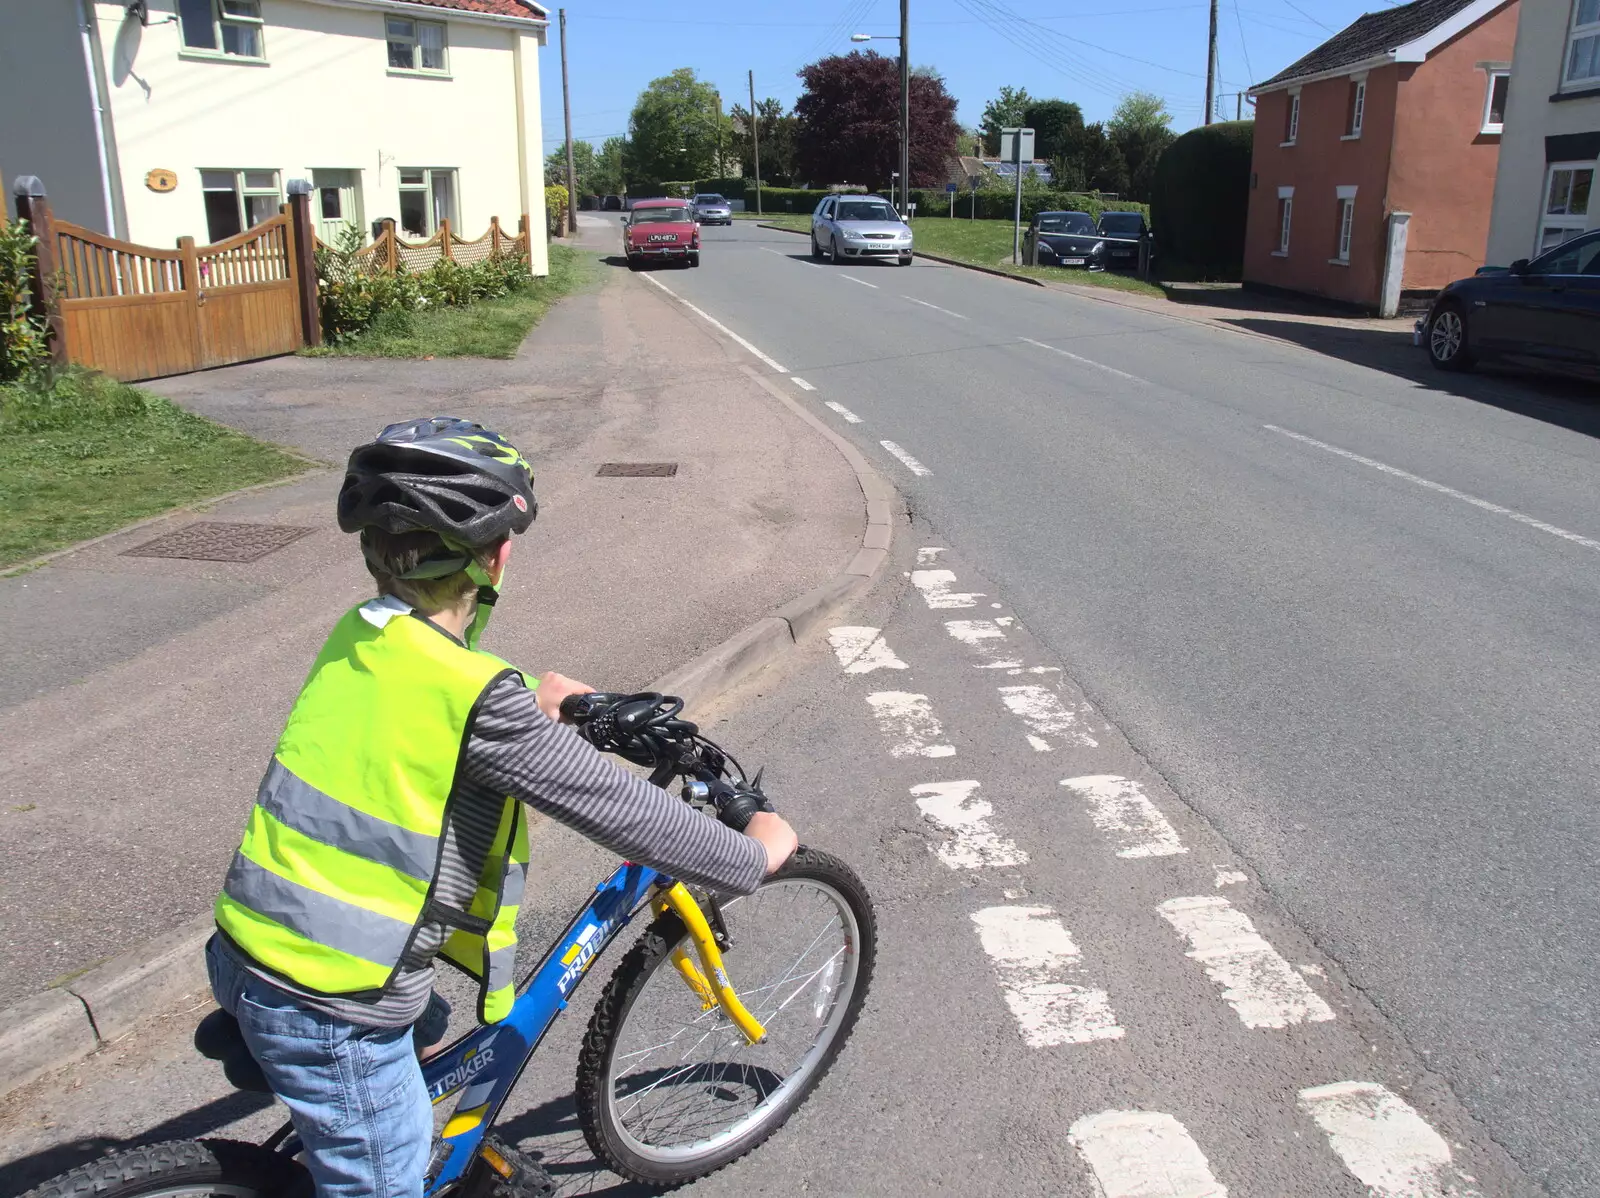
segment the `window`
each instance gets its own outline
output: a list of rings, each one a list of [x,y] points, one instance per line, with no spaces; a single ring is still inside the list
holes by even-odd
[[[319,192],[320,219],[327,221],[343,221],[343,207],[341,189],[337,187],[321,187]]]
[[[1359,138],[1362,132],[1367,84],[1366,75],[1352,77],[1348,110],[1347,139]],[[1600,0],[1594,1],[1600,4]]]
[[[443,73],[447,71],[445,27],[443,23],[388,17],[386,21],[388,60],[390,69]]]
[[[1503,131],[1504,120],[1509,84],[1509,70],[1489,69],[1484,112],[1481,132],[1487,134],[1497,134]]]
[[[1530,263],[1529,273],[1535,275],[1600,275],[1600,233],[1596,233],[1568,243]]]
[[[1357,187],[1349,186],[1341,186],[1336,189],[1337,207],[1338,214],[1335,247],[1335,257],[1329,261],[1334,263],[1348,265],[1350,261],[1353,230],[1353,213]]]
[[[1290,145],[1296,143],[1300,116],[1301,93],[1298,89],[1288,94],[1288,102],[1286,114],[1286,121],[1283,144]]]
[[[1279,235],[1278,248],[1274,252],[1275,256],[1288,256],[1290,242],[1293,202],[1293,187],[1280,187],[1278,194],[1278,227]]]
[[[1595,166],[1591,163],[1555,163],[1548,168],[1546,199],[1534,254],[1540,254],[1582,233],[1588,224],[1588,210]]]
[[[274,170],[202,170],[201,183],[209,240],[214,243],[235,235],[276,215],[282,202],[278,181],[278,172]]]
[[[404,168],[399,171],[400,224],[402,232],[412,236],[430,237],[444,219],[455,223],[455,170],[451,168]]]
[[[260,12],[260,0],[177,0],[182,43],[186,50],[256,59],[264,58],[263,23]]]
[[[1593,82],[1600,79],[1600,0],[1575,0],[1563,81],[1565,85]]]

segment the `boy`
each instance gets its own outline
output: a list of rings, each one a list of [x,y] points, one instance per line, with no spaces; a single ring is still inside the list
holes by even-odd
[[[511,534],[526,531],[537,513],[529,464],[505,439],[463,419],[440,417],[393,425],[352,453],[337,503],[340,529],[356,533],[379,595],[343,616],[317,658],[280,739],[216,906],[217,931],[206,952],[218,1004],[236,1016],[247,1044],[294,1121],[319,1198],[420,1198],[432,1143],[432,1114],[416,1053],[443,1036],[442,1010],[430,1004],[434,957],[441,956],[480,980],[479,1019],[503,1020],[514,998],[515,920],[528,862],[524,802],[618,853],[681,879],[732,894],[749,894],[795,850],[796,835],[779,816],[758,812],[741,835],[609,762],[558,720],[561,699],[592,688],[550,672],[531,687],[515,669],[476,648],[510,557]]]

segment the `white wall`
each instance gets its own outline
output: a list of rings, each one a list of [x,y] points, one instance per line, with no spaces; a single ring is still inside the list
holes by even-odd
[[[13,212],[12,184],[19,175],[37,175],[45,184],[54,214],[63,219],[103,232],[113,232],[108,223],[87,74],[79,25],[77,0],[0,0],[0,169],[4,174],[6,211]]]
[[[449,78],[396,74],[388,70],[382,10],[284,0],[263,0],[265,63],[180,56],[179,25],[163,19],[175,11],[175,0],[151,0],[149,27],[125,19],[121,3],[98,3],[131,240],[165,247],[184,234],[207,240],[200,176],[202,169],[277,169],[281,187],[322,167],[359,170],[365,221],[399,215],[397,170],[405,166],[457,169],[457,232],[470,239],[486,231],[491,214],[513,233],[520,213],[528,210],[534,230],[534,272],[545,273],[538,79],[538,30],[454,20],[446,10]],[[149,191],[144,180],[152,168],[169,168],[179,176],[176,190],[163,194]],[[522,135],[519,141],[517,65],[523,72]]]
[[[1559,91],[1571,8],[1569,0],[1522,0],[1500,153],[1486,261],[1500,266],[1533,255],[1546,184],[1546,135],[1600,133],[1600,96],[1565,99],[1553,103],[1549,98]],[[1592,197],[1588,214],[1588,228],[1600,227],[1600,196]]]

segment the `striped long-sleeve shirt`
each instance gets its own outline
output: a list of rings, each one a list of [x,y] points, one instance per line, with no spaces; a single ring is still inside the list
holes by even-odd
[[[463,752],[455,826],[466,857],[481,859],[496,828],[507,794],[623,856],[676,878],[728,894],[753,893],[765,875],[767,857],[761,844],[702,814],[599,753],[569,727],[551,721],[539,710],[533,693],[514,677],[499,681],[482,700]],[[399,972],[381,996],[371,1001],[306,991],[263,969],[223,937],[220,946],[250,972],[295,995],[301,1004],[365,1026],[396,1027],[414,1023],[426,1008],[433,981],[432,960],[449,930],[433,923],[420,930]],[[471,903],[474,879],[440,877],[436,895],[445,902],[464,907]]]

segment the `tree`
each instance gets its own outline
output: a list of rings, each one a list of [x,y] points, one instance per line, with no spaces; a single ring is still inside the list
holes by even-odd
[[[1132,133],[1159,130],[1170,132],[1172,117],[1167,110],[1163,99],[1152,93],[1137,91],[1126,94],[1118,104],[1106,126],[1109,132],[1115,139]]]
[[[1035,130],[1035,156],[1040,159],[1052,160],[1062,155],[1082,130],[1084,123],[1081,109],[1077,103],[1056,99],[1031,101],[1023,114],[1022,125]]]
[[[1210,277],[1237,280],[1241,275],[1244,256],[1254,128],[1252,120],[1205,125],[1180,136],[1161,156],[1155,175],[1151,198],[1151,223],[1166,261],[1179,261],[1204,272]]]
[[[801,177],[817,184],[860,183],[885,188],[899,165],[899,118],[900,96],[898,61],[872,51],[827,57],[800,70],[804,91],[795,106],[795,171]],[[909,166],[912,186],[943,182],[949,156],[955,152],[959,130],[955,120],[956,102],[937,75],[918,74],[909,79],[910,129]]]
[[[591,143],[584,141],[574,141],[573,146],[573,159],[576,178],[577,196],[595,194],[597,190],[594,180],[596,165],[596,153]],[[563,186],[567,185],[565,141],[545,159],[545,179],[547,184],[557,183]]]
[[[622,194],[626,189],[626,176],[624,168],[625,139],[615,135],[604,142],[595,158],[591,184],[595,194]]]
[[[785,112],[780,100],[766,97],[756,103],[762,180],[777,186],[787,186],[793,179],[796,117]],[[750,133],[751,122],[748,110],[736,105],[730,114],[733,131],[731,151],[739,160],[741,174],[747,178],[755,177],[754,146]]]
[[[1136,201],[1149,201],[1157,165],[1162,153],[1176,140],[1170,126],[1172,119],[1161,97],[1145,92],[1133,92],[1124,97],[1107,123],[1108,133],[1126,165],[1127,172],[1126,193]]]
[[[1070,132],[1063,151],[1052,160],[1052,173],[1061,189],[1124,193],[1128,186],[1128,167],[1117,144],[1107,136],[1104,125],[1096,123]]]
[[[714,174],[719,136],[725,148],[732,136],[725,117],[719,122],[717,93],[712,85],[698,79],[692,69],[681,68],[651,82],[638,97],[630,118],[626,174],[630,183],[656,183],[665,180],[690,180]]]
[[[1025,88],[1002,86],[998,96],[986,104],[983,111],[980,126],[983,132],[986,152],[992,155],[999,153],[1001,127],[1022,127],[1028,108],[1034,101]]]

